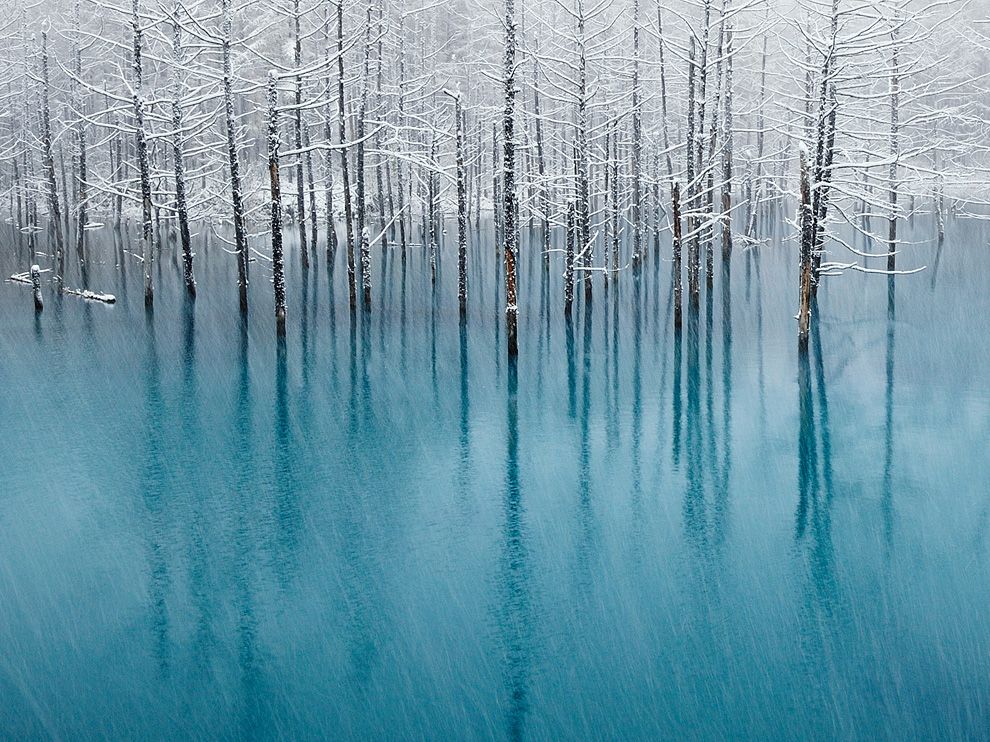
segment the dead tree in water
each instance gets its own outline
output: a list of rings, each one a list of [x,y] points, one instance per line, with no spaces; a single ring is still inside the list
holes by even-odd
[[[593,260],[590,225],[591,219],[589,157],[588,84],[586,38],[586,17],[583,0],[577,0],[576,10],[578,58],[577,162],[578,200],[577,209],[578,239],[577,252],[581,259],[581,264],[584,274],[583,279],[586,300],[590,300],[592,296],[591,268]]]
[[[897,218],[897,184],[898,161],[900,155],[899,132],[899,102],[900,88],[897,25],[891,30],[891,49],[890,98],[890,148],[891,160],[889,168],[889,218],[887,266],[887,271],[894,271],[896,266]]]
[[[633,61],[632,84],[632,123],[633,131],[632,154],[633,158],[632,169],[633,260],[636,265],[642,258],[642,120],[639,65],[640,55],[639,0],[633,0]]]
[[[87,222],[87,203],[88,199],[87,186],[87,152],[85,110],[85,98],[81,90],[80,80],[82,79],[82,52],[79,41],[81,35],[80,24],[80,0],[75,0],[73,8],[73,27],[74,31],[73,50],[75,80],[73,82],[74,103],[81,117],[76,123],[77,161],[78,165],[76,206],[77,212],[76,239],[76,251],[80,261],[84,260],[85,240],[85,230]]]
[[[682,323],[682,228],[680,194],[680,185],[675,181],[671,186],[673,221],[673,237],[672,241],[673,257],[673,266],[672,270],[673,278],[674,306],[674,324],[675,330],[680,330]]]
[[[349,298],[351,309],[356,308],[356,289],[352,202],[351,198],[347,147],[344,72],[343,0],[336,2],[337,26],[337,98],[338,132],[341,157],[341,170],[345,217],[345,226]]]
[[[444,91],[454,99],[456,177],[458,210],[458,297],[460,317],[464,317],[466,313],[467,287],[467,230],[468,226],[465,160],[464,155],[464,118],[460,92]]]
[[[696,172],[695,166],[696,132],[695,94],[696,78],[696,41],[693,33],[689,41],[688,68],[686,158],[686,182],[685,203],[688,213],[687,220],[689,236],[694,234],[697,220],[693,213],[695,200],[694,200]],[[691,236],[688,248],[688,290],[690,299],[693,305],[697,300],[699,291],[698,240]]]
[[[333,172],[332,143],[332,105],[329,96],[324,107],[324,136],[328,148],[324,152],[323,157],[325,181],[325,198],[327,241],[326,255],[328,270],[332,273],[335,261],[338,242],[334,220],[333,195]],[[328,77],[326,84],[328,92],[331,87],[329,77],[331,66],[331,26],[332,18],[330,5],[327,3],[324,21],[324,41],[326,53],[325,62]]]
[[[233,100],[232,77],[231,44],[233,18],[232,17],[231,0],[221,0],[222,46],[222,89],[228,162],[231,181],[231,191],[236,250],[238,261],[238,278],[240,309],[242,313],[246,313],[248,306],[247,294],[248,284],[248,252],[247,235],[245,231],[239,160],[237,151]]]
[[[146,307],[152,307],[154,296],[152,277],[152,265],[155,251],[153,221],[152,190],[150,166],[144,117],[143,78],[142,56],[143,48],[143,35],[141,27],[139,0],[134,0],[132,7],[133,63],[134,87],[133,100],[135,124],[135,142],[140,178],[142,213],[143,264]]]
[[[277,77],[275,72],[270,72],[268,79],[268,155],[270,190],[270,223],[272,246],[272,259],[274,298],[277,335],[285,336],[286,307],[284,265],[282,238],[282,216],[279,165],[280,136],[279,131]]]
[[[173,96],[172,101],[172,119],[173,137],[172,148],[176,197],[176,208],[183,261],[183,275],[188,294],[193,299],[196,295],[196,286],[193,269],[193,258],[191,246],[184,166],[182,109],[180,101],[182,88],[179,72],[182,62],[182,52],[179,17],[182,8],[180,4],[176,3],[173,13],[172,23],[173,27],[173,63],[169,73],[172,77]]]
[[[812,257],[815,231],[811,192],[811,178],[806,151],[802,148],[800,154],[800,197],[798,222],[800,226],[799,311],[798,317],[799,331],[799,348],[806,351],[810,322],[810,312],[812,288]]]
[[[565,270],[564,279],[564,308],[566,317],[570,318],[572,310],[574,291],[575,234],[576,210],[573,202],[568,203],[565,231],[566,230]]]
[[[724,261],[729,261],[731,257],[732,245],[732,186],[733,164],[733,117],[732,102],[733,82],[732,27],[728,26],[725,31],[725,65],[724,120],[722,203],[722,256]]]
[[[517,220],[515,174],[515,144],[514,140],[515,108],[516,28],[515,22],[514,0],[505,0],[504,96],[503,135],[503,220],[505,283],[507,353],[510,358],[518,356],[517,327],[518,310],[516,283]]]
[[[365,176],[365,139],[367,108],[370,80],[371,29],[372,11],[370,3],[367,8],[367,22],[365,38],[362,86],[357,121],[356,159],[355,164],[356,175],[357,221],[360,244],[360,254],[363,302],[366,310],[371,309],[371,275],[370,242],[367,224],[367,206]]]
[[[50,90],[48,44],[48,35],[46,30],[41,33],[42,54],[41,63],[42,85],[42,108],[41,113],[43,162],[48,193],[48,202],[51,225],[54,231],[56,252],[55,261],[55,278],[56,288],[61,291],[64,279],[64,241],[52,143],[52,132],[50,110]]]
[[[550,238],[549,213],[549,188],[546,180],[547,176],[544,137],[539,86],[540,78],[538,47],[537,53],[533,55],[533,92],[535,137],[540,199],[539,207],[541,214],[541,242],[544,254],[543,264],[545,269],[549,269],[551,243]]]
[[[294,126],[295,146],[299,153],[295,169],[296,175],[296,203],[302,267],[308,270],[309,264],[305,210],[304,171],[302,121],[302,76],[301,72],[302,64],[300,18],[301,19],[299,0],[293,0],[292,17],[294,36],[294,63],[296,71],[294,92],[295,96]]]

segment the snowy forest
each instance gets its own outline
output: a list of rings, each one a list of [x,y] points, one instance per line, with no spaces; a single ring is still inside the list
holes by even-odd
[[[5,4],[0,30],[0,578],[0,739],[984,740],[990,727],[990,333],[990,0],[51,0]]]
[[[371,306],[373,264],[384,251],[428,250],[431,274],[446,254],[457,261],[459,306],[470,302],[466,263],[470,230],[493,229],[503,277],[508,350],[516,354],[517,266],[520,230],[535,232],[546,270],[563,275],[559,304],[569,314],[576,290],[586,297],[649,260],[670,261],[678,324],[683,293],[697,302],[702,281],[712,287],[718,264],[759,247],[772,220],[786,223],[801,264],[798,332],[805,337],[819,278],[851,269],[896,273],[921,266],[898,266],[898,221],[933,213],[939,236],[951,214],[979,212],[987,202],[988,25],[981,3],[894,0],[872,3],[701,0],[672,3],[629,0],[489,4],[483,3],[146,3],[126,5],[81,0],[56,9],[47,3],[12,11],[5,29],[2,182],[19,242],[33,255],[46,255],[53,285],[61,288],[66,259],[85,263],[89,231],[139,225],[147,305],[154,303],[153,263],[164,253],[180,251],[188,295],[197,295],[190,224],[233,227],[225,247],[236,261],[240,310],[247,313],[249,280],[272,281],[278,331],[286,330],[284,261],[346,270],[350,305]],[[870,256],[886,259],[877,269],[860,265]],[[299,235],[288,248],[282,231]]]

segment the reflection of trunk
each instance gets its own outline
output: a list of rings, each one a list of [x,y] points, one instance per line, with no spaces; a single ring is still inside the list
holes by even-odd
[[[798,469],[799,501],[796,522],[796,538],[802,538],[807,528],[810,510],[815,507],[818,491],[818,477],[817,444],[814,419],[814,409],[810,370],[810,363],[808,354],[806,350],[799,353],[798,363],[799,397],[799,444]]]
[[[799,404],[798,475],[799,497],[795,522],[795,541],[808,543],[809,575],[820,610],[831,610],[835,592],[834,575],[834,554],[831,531],[832,473],[830,432],[823,360],[818,325],[812,327],[812,349],[814,356],[814,378],[812,374],[810,354],[806,351],[799,352]],[[817,396],[813,387],[817,387]]]
[[[518,382],[517,359],[510,358],[508,364],[508,385],[506,419],[506,449],[503,541],[498,580],[499,599],[498,617],[499,637],[505,662],[505,680],[508,699],[506,705],[506,738],[515,740],[523,738],[527,709],[529,704],[527,700],[531,659],[530,635],[531,611],[530,579],[528,553],[524,539],[523,512],[519,459]]]
[[[277,334],[282,337],[285,333],[285,318],[286,312],[284,266],[282,240],[282,222],[279,165],[279,147],[280,143],[277,101],[277,78],[274,72],[270,72],[268,82],[268,152],[270,187],[270,198],[273,280]]]
[[[888,548],[892,545],[893,529],[893,499],[892,484],[893,462],[893,425],[895,324],[896,320],[895,289],[895,281],[893,276],[888,276],[888,303],[887,318],[885,380],[885,421],[883,479],[882,498],[881,503],[884,525],[884,533]]]

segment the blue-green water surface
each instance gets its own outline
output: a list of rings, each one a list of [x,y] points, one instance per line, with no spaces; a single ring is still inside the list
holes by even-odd
[[[34,315],[29,287],[0,283],[0,737],[8,739],[979,739],[990,735],[990,350],[987,234],[978,221],[954,220],[939,248],[929,218],[918,216],[897,267],[928,269],[894,279],[855,272],[823,280],[807,356],[798,354],[796,247],[780,240],[734,254],[728,276],[716,252],[714,288],[685,309],[683,333],[673,333],[669,262],[650,253],[638,277],[626,270],[605,289],[597,274],[591,304],[579,297],[570,326],[564,321],[559,252],[545,283],[534,236],[524,230],[520,270],[520,360],[508,364],[490,224],[471,234],[468,317],[457,321],[455,223],[445,238],[435,291],[424,248],[373,250],[373,308],[350,312],[342,248],[330,284],[322,246],[307,273],[289,243],[287,339],[275,342],[269,265],[253,261],[248,323],[239,319],[235,259],[205,226],[196,238],[197,301],[185,301],[174,241],[166,241],[154,271],[157,291],[153,313],[145,312],[137,245],[104,229],[90,233],[88,285],[119,297],[113,307],[47,292],[44,313]],[[31,260],[7,232],[0,262],[5,276],[27,268]],[[83,282],[72,252],[68,285]]]

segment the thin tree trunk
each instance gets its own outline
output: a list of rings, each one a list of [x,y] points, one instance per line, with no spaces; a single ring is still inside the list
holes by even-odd
[[[268,79],[268,154],[270,189],[270,225],[272,245],[272,259],[274,298],[277,336],[285,336],[286,307],[284,266],[282,236],[282,218],[279,164],[280,133],[279,135],[277,75],[270,71]]]

